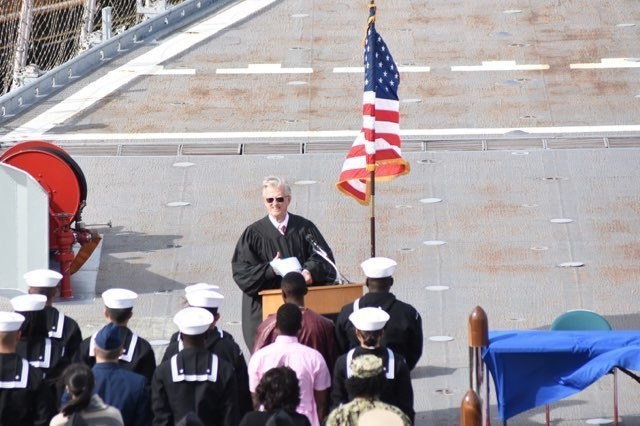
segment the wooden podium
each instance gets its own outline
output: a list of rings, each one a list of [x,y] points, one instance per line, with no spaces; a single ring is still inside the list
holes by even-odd
[[[305,297],[305,306],[322,315],[339,313],[342,307],[346,304],[352,302],[363,295],[364,291],[364,284],[341,284],[339,285],[315,286],[308,287],[308,292]],[[279,307],[284,303],[281,289],[272,289],[259,292],[262,297],[263,307],[263,321],[269,314],[276,313]]]

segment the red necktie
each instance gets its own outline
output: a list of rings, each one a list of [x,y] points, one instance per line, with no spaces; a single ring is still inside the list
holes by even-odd
[[[281,225],[279,229],[282,235],[285,235],[286,227],[285,225]]]

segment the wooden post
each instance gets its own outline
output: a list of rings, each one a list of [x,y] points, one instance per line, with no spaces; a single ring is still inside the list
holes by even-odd
[[[464,396],[461,405],[461,413],[460,417],[461,419],[460,426],[481,426],[482,422],[482,412],[480,399],[474,390],[470,388]]]

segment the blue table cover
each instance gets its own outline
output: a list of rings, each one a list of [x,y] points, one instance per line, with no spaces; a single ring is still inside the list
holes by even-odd
[[[609,372],[615,366],[621,366],[630,370],[640,370],[640,331],[518,331],[490,331],[489,346],[483,350],[483,358],[493,378],[496,391],[500,419],[505,420],[529,409],[559,400],[581,391]]]

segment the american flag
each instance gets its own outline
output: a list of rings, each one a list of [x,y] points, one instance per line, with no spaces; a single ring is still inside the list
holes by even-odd
[[[390,179],[408,173],[410,169],[409,164],[401,157],[401,142],[399,134],[399,99],[397,94],[400,78],[397,67],[385,43],[375,28],[375,7],[372,2],[370,12],[364,50],[364,83],[363,106],[363,123],[361,131],[355,140],[344,162],[337,186],[340,191],[355,198],[359,202],[365,205],[369,204],[371,195],[371,171],[375,172],[375,182]]]

